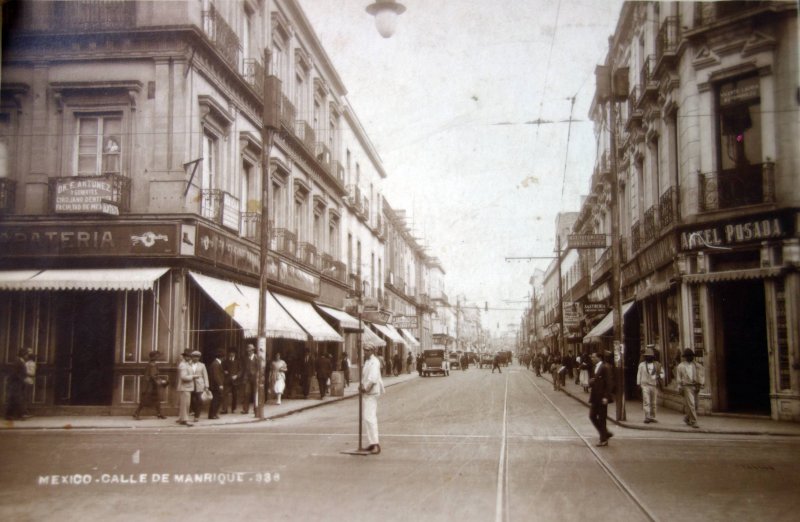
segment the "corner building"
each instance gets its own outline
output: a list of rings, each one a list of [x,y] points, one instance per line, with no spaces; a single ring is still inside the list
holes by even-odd
[[[703,411],[767,415],[780,420],[800,421],[800,240],[798,236],[800,193],[799,107],[797,5],[787,2],[631,2],[624,4],[605,65],[611,69],[616,118],[610,122],[608,104],[599,88],[591,114],[597,125],[600,148],[581,232],[606,233],[609,229],[611,184],[619,188],[619,213],[622,251],[621,288],[624,314],[626,394],[636,394],[635,370],[645,345],[656,344],[667,373],[666,405],[681,408],[674,373],[684,348],[691,348],[706,370],[706,387],[700,392],[700,407]],[[611,252],[591,255],[593,291],[606,282]]]

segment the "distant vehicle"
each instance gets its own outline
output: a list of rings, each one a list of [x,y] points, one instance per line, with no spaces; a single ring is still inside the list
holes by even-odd
[[[499,353],[498,351],[499,359],[499,363],[504,365],[507,366],[511,364],[513,355],[511,351],[500,351]]]
[[[448,358],[449,364],[451,369],[461,369],[461,354],[457,352],[451,352],[448,354]]]
[[[470,364],[475,364],[479,363],[479,354],[473,351],[468,351],[467,354]]]
[[[482,353],[480,357],[480,367],[482,368],[485,366],[491,367],[493,366],[494,354],[490,353],[486,352],[488,353]]]
[[[441,374],[445,376],[449,376],[450,366],[444,350],[438,349],[434,349],[430,350],[424,350],[422,356],[422,376],[427,377],[433,374]]]

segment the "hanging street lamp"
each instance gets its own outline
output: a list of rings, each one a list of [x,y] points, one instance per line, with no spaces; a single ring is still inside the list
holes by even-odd
[[[394,34],[397,24],[397,17],[406,10],[405,6],[394,0],[374,0],[376,1],[366,7],[366,12],[375,17],[376,28],[383,38],[388,38]]]

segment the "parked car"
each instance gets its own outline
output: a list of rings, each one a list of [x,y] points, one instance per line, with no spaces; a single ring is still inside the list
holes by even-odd
[[[430,350],[424,350],[422,356],[422,376],[427,377],[433,374],[441,374],[448,377],[450,368],[448,359],[445,355],[445,351],[440,349],[432,349]]]
[[[491,367],[493,366],[494,354],[490,353],[482,353],[480,356],[480,367],[482,368],[485,366]]]
[[[448,359],[450,368],[454,370],[461,369],[461,354],[457,352],[450,352],[448,355]]]

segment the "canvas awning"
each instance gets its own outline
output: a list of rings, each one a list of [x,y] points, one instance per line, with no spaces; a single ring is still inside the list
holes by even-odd
[[[243,329],[245,337],[256,337],[258,333],[258,289],[253,287],[190,272],[191,277],[205,293]],[[308,340],[308,334],[284,309],[271,294],[267,294],[267,300],[266,323],[267,337],[304,341]]]
[[[403,337],[411,347],[419,347],[420,345],[419,341],[414,337],[411,333],[404,329],[399,329],[399,331]]]
[[[279,294],[274,294],[275,298],[294,319],[311,337],[314,341],[323,342],[343,342],[344,340],[319,314],[314,308],[310,302],[305,301]]]
[[[317,307],[321,312],[339,323],[342,328],[346,331],[357,332],[361,330],[358,319],[343,311],[333,308],[318,304],[316,304]]]
[[[729,281],[746,280],[779,277],[782,273],[782,267],[772,267],[768,268],[762,268],[722,271],[699,274],[693,274],[684,276],[683,281],[690,284],[712,283]]]
[[[393,342],[399,344],[405,344],[406,342],[393,326],[387,324],[383,325],[375,323],[371,323],[378,331],[380,333]]]
[[[59,269],[0,271],[0,290],[23,291],[62,290],[93,290],[120,291],[153,290],[156,281],[170,269],[161,268],[87,269]]]
[[[613,311],[610,311],[583,339],[583,343],[599,342],[613,327]],[[631,301],[622,305],[621,309],[623,317],[628,312],[635,302]]]
[[[363,346],[370,346],[374,348],[382,348],[386,346],[386,342],[382,339],[369,328],[364,326],[361,341]]]

